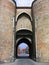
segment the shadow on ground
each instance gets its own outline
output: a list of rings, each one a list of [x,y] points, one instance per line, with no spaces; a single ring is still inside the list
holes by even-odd
[[[14,60],[16,61],[12,63],[6,63],[2,64],[2,62],[0,65],[49,65],[49,63],[39,63],[34,61],[30,59],[16,59],[18,60]]]

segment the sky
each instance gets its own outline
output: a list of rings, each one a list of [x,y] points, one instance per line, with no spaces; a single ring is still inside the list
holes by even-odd
[[[31,6],[31,5],[34,0],[15,0],[17,4],[17,6]]]
[[[22,43],[18,46],[22,49],[27,47],[29,46],[25,43]]]

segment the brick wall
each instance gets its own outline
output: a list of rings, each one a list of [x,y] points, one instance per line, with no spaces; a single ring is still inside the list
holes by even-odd
[[[33,14],[32,15],[34,14],[34,18],[35,22],[34,20],[35,24],[35,37],[36,41],[35,39],[36,43],[36,55],[37,61],[42,62],[49,62],[49,1],[47,0],[37,0],[37,1],[33,3],[32,10]],[[0,61],[5,62],[9,62],[14,60],[14,23],[15,9],[15,3],[11,0],[0,0]],[[16,19],[20,13],[24,12],[28,13],[31,17],[31,9],[24,9],[26,10],[22,9],[15,10],[17,11],[17,15],[16,13],[17,16]]]
[[[0,61],[5,62],[7,62],[8,60],[8,62],[13,60],[14,58],[14,38],[13,40],[14,36],[14,31],[13,33],[14,28],[13,21],[14,23],[15,10],[15,3],[13,1],[9,0],[0,0]]]
[[[42,62],[49,62],[49,1],[47,0],[37,0],[37,1],[33,3],[33,7],[32,8],[33,12],[32,16],[34,13],[35,26],[35,33],[36,37],[35,35],[36,41],[36,55],[37,61]]]

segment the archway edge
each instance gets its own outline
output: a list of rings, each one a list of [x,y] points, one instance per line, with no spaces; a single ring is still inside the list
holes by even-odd
[[[17,51],[19,45],[24,42],[25,44],[27,44],[27,46],[29,47],[29,57],[28,58],[31,58],[32,57],[32,45],[31,42],[28,39],[25,38],[22,38],[17,42],[17,44],[16,44],[16,53],[15,53],[16,58],[18,58]],[[26,58],[27,58],[27,57]]]
[[[31,44],[31,39],[29,38],[25,38],[21,37],[17,39],[16,42],[16,46],[17,44],[17,43],[23,39],[25,39],[29,41]]]
[[[32,24],[31,20],[32,21],[31,17],[28,13],[24,12],[23,12],[19,14],[16,19],[16,22],[18,22],[18,21],[21,17],[26,16],[30,21]]]
[[[32,43],[32,40],[31,41],[29,40],[30,38],[29,39],[27,37],[21,37],[16,40],[15,50],[16,52],[15,52],[15,56],[17,58],[17,49],[19,45],[22,43],[22,39],[24,43],[26,43],[30,49],[29,58],[33,59],[33,60],[36,60],[36,50],[35,51],[34,44]],[[27,39],[25,41],[23,39]],[[25,41],[26,41],[26,42]]]

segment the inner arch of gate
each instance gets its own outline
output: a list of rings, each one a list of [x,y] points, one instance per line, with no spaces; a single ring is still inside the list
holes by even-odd
[[[32,56],[31,52],[32,54],[32,45],[30,40],[26,38],[20,38],[17,42],[16,40],[17,45],[16,43],[16,58],[18,58],[17,52],[18,48],[18,46],[22,43],[24,43],[28,45],[29,49],[29,57],[27,58],[31,58]]]
[[[28,14],[23,12],[24,13],[22,13],[17,17],[16,26],[16,38],[15,51],[15,56],[17,59],[17,49],[20,43],[21,41],[21,43],[24,42],[25,43],[26,41],[26,43],[29,47],[30,51],[29,49],[29,55],[31,56],[28,56],[34,60],[36,60],[36,48],[33,37],[34,37],[33,30],[33,24],[31,20],[31,18]],[[21,40],[19,40],[20,38]],[[21,39],[21,38],[22,38],[23,39]],[[17,43],[17,41],[18,41],[18,42]]]

